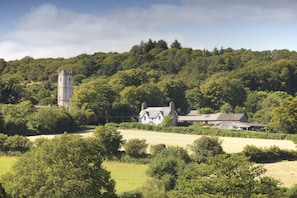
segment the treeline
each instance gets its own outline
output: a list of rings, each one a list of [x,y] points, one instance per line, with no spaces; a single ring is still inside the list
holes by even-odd
[[[34,59],[27,56],[20,60],[10,61],[0,60],[0,104],[17,104],[23,101],[30,101],[34,105],[56,105],[57,91],[57,80],[58,70],[64,69],[72,72],[75,86],[74,95],[71,101],[71,108],[73,119],[77,121],[79,125],[86,124],[96,124],[110,122],[135,121],[140,109],[140,104],[145,100],[149,106],[167,106],[170,101],[174,102],[179,114],[185,114],[191,109],[197,109],[202,113],[222,112],[227,113],[245,113],[250,121],[268,124],[271,130],[275,132],[296,133],[297,121],[289,118],[295,113],[294,106],[297,101],[295,97],[297,80],[297,52],[288,50],[256,51],[241,49],[237,50],[230,48],[215,48],[211,51],[185,48],[177,40],[169,46],[164,40],[154,41],[150,39],[146,42],[142,42],[138,45],[133,46],[129,52],[119,53],[103,53],[99,52],[91,55],[83,54],[76,57],[66,59],[62,58],[54,58]],[[4,115],[4,120],[7,124],[7,119]]]

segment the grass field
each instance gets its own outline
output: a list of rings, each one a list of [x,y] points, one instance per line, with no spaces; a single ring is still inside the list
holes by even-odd
[[[116,182],[116,191],[118,194],[134,190],[142,186],[148,178],[145,173],[149,165],[144,165],[124,163],[107,161],[102,164],[105,168],[111,172],[111,176]],[[169,146],[180,146],[186,148],[193,143],[193,141],[202,136],[193,135],[177,134],[154,132],[150,132],[138,130],[121,130],[121,133],[126,140],[134,138],[145,139],[149,145],[155,145],[153,144],[163,143]],[[247,145],[254,145],[258,147],[269,147],[275,145],[282,149],[296,149],[296,145],[292,141],[284,140],[268,140],[260,139],[242,138],[220,137],[219,139],[223,141],[222,144],[224,150],[228,153],[233,153],[242,151],[243,147]],[[267,171],[266,175],[280,180],[285,187],[290,187],[295,184],[297,184],[297,161],[290,162],[284,161],[279,163],[265,164],[264,166]],[[10,170],[11,167],[17,159],[16,157],[0,157],[0,175]],[[39,137],[53,138],[54,134],[50,136],[33,136],[28,139],[34,140]],[[92,132],[80,134],[84,137],[93,136]]]
[[[149,178],[145,173],[148,167],[148,165],[141,164],[125,163],[106,161],[102,164],[107,170],[111,172],[111,176],[116,182],[116,192],[119,194],[125,192],[132,191],[142,186],[146,181]]]

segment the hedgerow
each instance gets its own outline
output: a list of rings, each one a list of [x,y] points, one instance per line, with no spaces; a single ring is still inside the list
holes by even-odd
[[[152,131],[172,133],[188,134],[201,135],[206,135],[226,137],[250,138],[263,139],[286,140],[290,140],[297,144],[297,134],[274,133],[266,132],[247,131],[241,130],[235,130],[221,129],[209,127],[205,127],[201,125],[197,124],[195,124],[188,126],[171,126],[167,127],[156,125],[147,124],[143,124],[136,122],[126,122],[124,123],[120,123],[119,126],[120,129],[135,129]]]

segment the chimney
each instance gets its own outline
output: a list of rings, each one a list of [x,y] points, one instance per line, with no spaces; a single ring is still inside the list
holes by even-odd
[[[175,106],[173,101],[172,100],[169,104],[169,107],[172,113],[175,111]]]
[[[146,102],[143,102],[141,105],[141,110],[143,110],[147,108],[147,106]]]

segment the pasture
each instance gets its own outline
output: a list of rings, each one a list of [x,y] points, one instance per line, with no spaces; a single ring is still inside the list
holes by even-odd
[[[111,172],[111,176],[116,182],[116,192],[120,194],[120,193],[134,190],[142,186],[149,177],[145,175],[148,165],[137,164],[105,161],[102,165]],[[166,144],[168,146],[180,146],[187,149],[189,145],[193,143],[195,139],[202,137],[198,135],[193,135],[169,133],[135,130],[119,130],[123,136],[123,139],[127,140],[135,138],[146,139],[147,144],[152,145],[162,143]],[[295,149],[296,145],[292,141],[286,140],[274,140],[260,139],[244,138],[218,137],[222,142],[222,146],[225,152],[232,153],[240,152],[247,145],[254,145],[258,147],[269,147],[274,145],[279,147],[281,149]],[[290,187],[295,184],[297,184],[297,174],[295,170],[297,169],[297,161],[285,161],[277,163],[264,164],[265,169],[267,169],[266,175],[280,180],[283,186]],[[11,166],[16,162],[17,158],[15,157],[0,157],[0,175],[10,170]],[[50,135],[48,136],[41,136],[29,137],[29,139],[33,140],[39,137],[53,138],[56,135]],[[88,132],[86,133],[79,133],[84,137],[92,136],[93,132]]]

